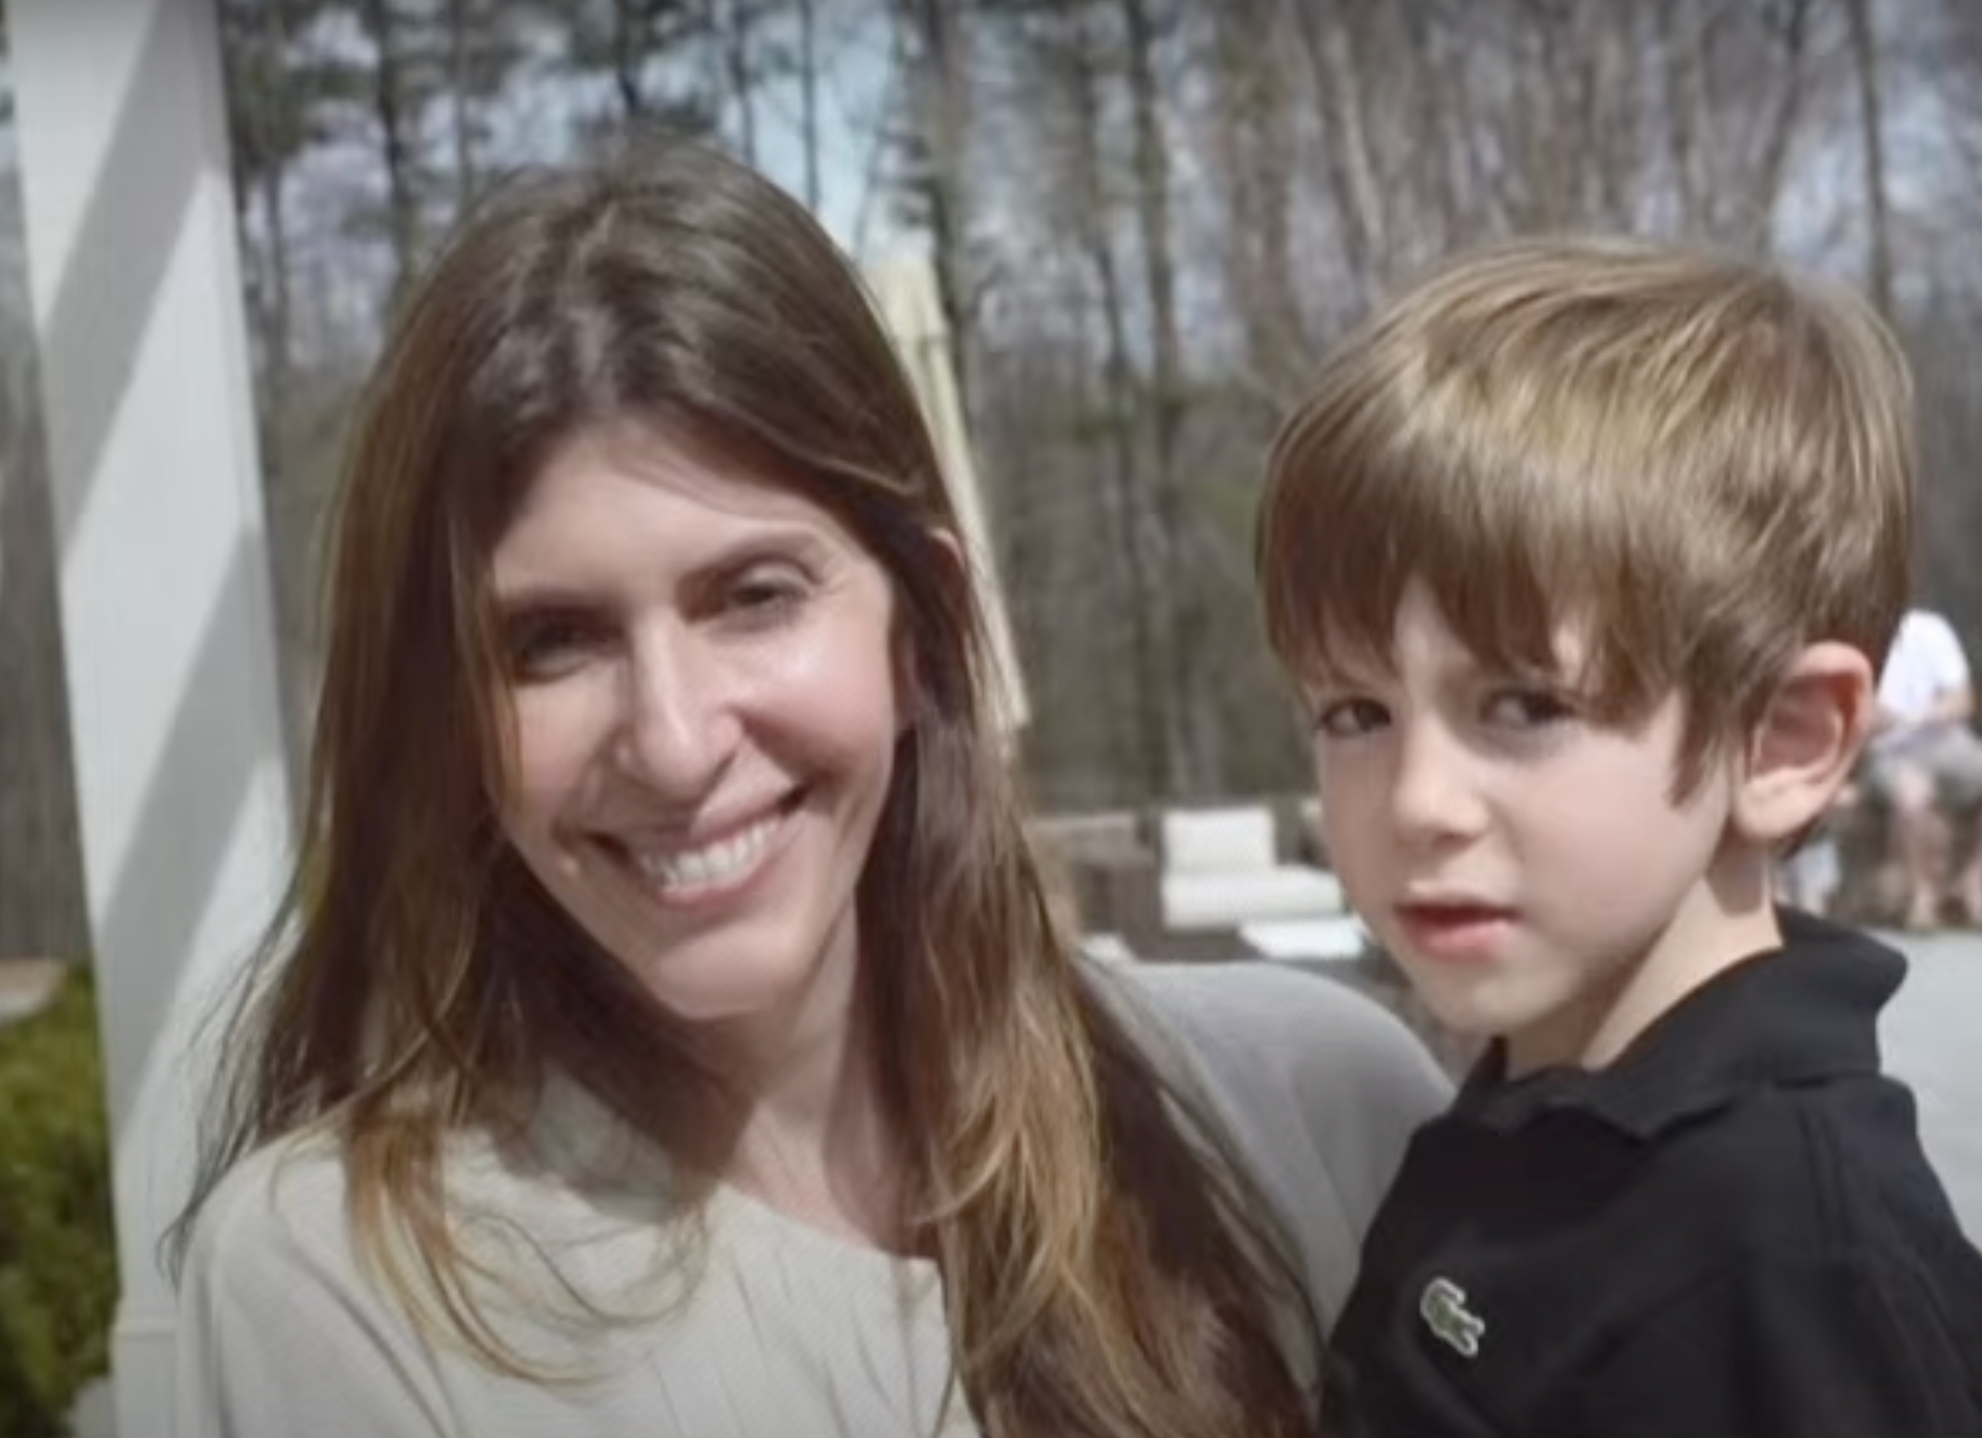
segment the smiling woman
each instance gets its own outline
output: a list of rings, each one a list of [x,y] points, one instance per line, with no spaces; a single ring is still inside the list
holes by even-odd
[[[731,1048],[771,1055],[787,1044],[789,1026],[809,1010],[824,1024],[849,1005],[858,943],[853,897],[891,781],[904,716],[897,692],[892,590],[886,571],[831,514],[774,476],[756,472],[656,422],[629,422],[581,430],[553,452],[494,551],[491,574],[513,688],[515,774],[500,812],[507,837],[546,891],[673,1016],[723,1025]]]
[[[512,182],[456,236],[413,298],[371,386],[341,502],[308,826],[293,891],[232,1020],[211,1142],[181,1228],[181,1431],[275,1438],[845,1434],[1207,1438],[1311,1432],[1318,1328],[1346,1290],[1355,1242],[1413,1124],[1439,1106],[1441,1079],[1397,1024],[1340,988],[1276,971],[1104,975],[1081,964],[1047,904],[992,716],[989,654],[950,499],[913,394],[853,272],[800,205],[712,148],[676,144]]]

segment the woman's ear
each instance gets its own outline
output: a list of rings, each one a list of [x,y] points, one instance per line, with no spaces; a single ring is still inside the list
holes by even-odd
[[[931,538],[952,564],[968,578],[968,565],[962,542],[958,535],[947,528],[931,527],[929,532]]]
[[[896,681],[898,735],[908,732],[928,710],[928,689],[909,623],[898,611],[894,626],[894,662]],[[951,530],[932,526],[928,532],[939,558],[937,562],[953,564],[963,582],[970,583],[967,559],[960,539]]]
[[[1773,846],[1802,832],[1825,813],[1852,770],[1865,742],[1872,714],[1874,679],[1871,661],[1857,648],[1826,640],[1803,648],[1779,683],[1750,738],[1736,782],[1731,819],[1738,833],[1758,845]]]

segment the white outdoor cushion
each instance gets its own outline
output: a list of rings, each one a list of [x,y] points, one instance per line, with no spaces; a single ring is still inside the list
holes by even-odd
[[[1232,873],[1201,873],[1166,871],[1160,879],[1164,926],[1178,930],[1234,928],[1251,921],[1318,917],[1343,912],[1343,898],[1339,882],[1327,871],[1300,865],[1280,865]]]
[[[1134,962],[1136,957],[1124,939],[1117,933],[1088,933],[1081,939],[1080,948],[1086,958],[1101,964],[1124,964]]]
[[[1273,815],[1265,806],[1239,806],[1212,809],[1166,810],[1161,819],[1162,861],[1166,876],[1189,874],[1226,874],[1271,869],[1276,863]]]
[[[1315,918],[1259,920],[1240,925],[1240,937],[1253,949],[1269,959],[1298,963],[1338,960],[1358,960],[1364,955],[1371,941],[1368,932],[1356,916],[1346,913]]]

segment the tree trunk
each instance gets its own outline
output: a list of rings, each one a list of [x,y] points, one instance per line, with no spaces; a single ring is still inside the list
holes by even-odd
[[[1103,411],[1108,454],[1108,503],[1114,546],[1122,561],[1133,676],[1132,707],[1135,759],[1132,769],[1144,794],[1165,795],[1175,791],[1176,761],[1167,658],[1169,589],[1154,582],[1158,565],[1151,541],[1156,527],[1138,472],[1135,433],[1135,370],[1128,333],[1126,289],[1114,249],[1101,154],[1101,96],[1091,22],[1085,14],[1076,20],[1069,57],[1080,240],[1099,287],[1104,328]]]
[[[1869,0],[1846,0],[1852,55],[1858,93],[1868,226],[1867,285],[1873,301],[1883,315],[1892,315],[1892,259],[1890,243],[1890,225],[1882,133],[1882,105],[1878,49]]]
[[[644,85],[645,33],[638,10],[640,0],[613,0],[612,54],[613,58],[613,81],[620,100],[623,115],[630,119],[643,116],[648,108]]]
[[[1313,79],[1315,97],[1325,117],[1324,157],[1331,198],[1347,266],[1355,282],[1360,307],[1368,307],[1382,292],[1388,242],[1386,210],[1378,187],[1362,59],[1357,53],[1350,27],[1357,22],[1349,0],[1335,0],[1325,5],[1297,4],[1297,33]]]
[[[728,0],[717,35],[720,47],[722,67],[730,93],[737,107],[740,148],[745,159],[754,165],[757,159],[755,115],[752,95],[751,36],[756,17],[750,0]]]
[[[387,224],[394,257],[394,275],[390,292],[395,304],[417,265],[420,242],[418,203],[412,176],[412,146],[402,108],[403,94],[398,27],[391,0],[363,0],[363,18],[376,52],[373,92],[374,110],[380,133],[381,160],[386,182]]]
[[[1775,37],[1782,48],[1785,73],[1770,112],[1754,184],[1745,188],[1749,197],[1742,238],[1747,245],[1761,253],[1774,248],[1776,213],[1788,167],[1788,158],[1803,112],[1808,86],[1808,25],[1810,0],[1791,0]]]
[[[796,0],[799,28],[799,48],[801,115],[801,142],[804,160],[804,193],[808,207],[816,211],[821,204],[822,188],[820,169],[820,127],[818,97],[818,54],[816,0]]]
[[[472,96],[477,90],[471,29],[475,19],[475,0],[448,0],[450,99],[457,213],[465,211],[472,200],[478,181],[473,129]]]
[[[264,262],[260,321],[266,391],[264,402],[273,414],[282,414],[290,398],[293,371],[288,207],[286,203],[286,165],[265,165],[256,183],[256,200],[266,238],[267,250]],[[265,450],[265,466],[274,462],[274,450]]]
[[[951,338],[952,361],[965,414],[972,413],[972,354],[975,326],[965,269],[969,214],[968,147],[972,118],[972,98],[964,0],[897,0],[895,15],[909,35],[911,123],[920,140],[927,172],[916,179],[931,240],[939,298]]]
[[[1247,387],[1271,397],[1276,406],[1295,388],[1306,346],[1302,330],[1302,307],[1292,284],[1291,193],[1298,162],[1294,120],[1276,33],[1278,0],[1237,0],[1216,12],[1213,124],[1213,152],[1228,195],[1222,257],[1226,287],[1243,329]]]
[[[1169,774],[1181,793],[1197,793],[1214,783],[1216,725],[1203,700],[1205,615],[1199,587],[1189,572],[1191,514],[1182,482],[1179,446],[1187,399],[1176,303],[1176,270],[1173,252],[1169,164],[1158,95],[1157,50],[1160,39],[1148,0],[1119,0],[1127,44],[1125,57],[1132,120],[1138,227],[1143,258],[1150,331],[1151,370],[1148,400],[1152,437],[1154,516],[1158,527],[1152,554],[1169,578],[1168,693],[1165,704]]]

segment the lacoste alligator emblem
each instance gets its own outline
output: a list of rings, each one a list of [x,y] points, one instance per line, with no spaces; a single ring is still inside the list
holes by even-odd
[[[1486,1330],[1486,1321],[1467,1308],[1465,1292],[1447,1278],[1433,1278],[1420,1297],[1419,1313],[1435,1337],[1469,1360],[1480,1352],[1480,1341]]]

